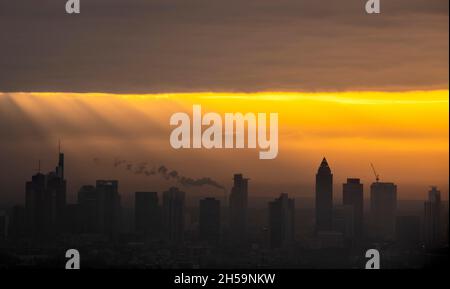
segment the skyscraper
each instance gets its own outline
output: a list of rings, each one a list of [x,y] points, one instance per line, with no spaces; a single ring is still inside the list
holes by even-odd
[[[120,196],[118,190],[118,180],[96,180],[96,192],[98,200],[97,208],[98,212],[98,225],[100,232],[105,234],[113,238],[119,231],[120,222],[121,204]]]
[[[290,199],[286,193],[282,193],[280,197],[269,203],[269,244],[272,249],[281,247],[292,244],[295,236],[294,225],[295,203],[294,199]]]
[[[316,225],[315,229],[316,233],[320,231],[328,231],[332,229],[333,202],[333,175],[329,166],[326,159],[324,157],[317,172],[316,176],[315,191],[315,197]]]
[[[61,232],[63,228],[66,202],[66,181],[64,178],[64,154],[59,151],[59,158],[58,165],[55,170],[45,174],[39,172],[33,176],[31,181],[26,182],[26,222],[29,233],[37,237],[44,237],[50,235],[56,234]]]
[[[60,179],[64,179],[64,155],[61,151],[61,145],[59,142],[58,153],[58,165],[55,169],[56,174]]]
[[[246,239],[247,221],[248,199],[248,178],[244,178],[242,174],[234,174],[234,182],[229,199],[230,213],[230,222],[229,224],[230,236],[233,243],[245,243]]]
[[[78,193],[78,205],[80,224],[80,231],[84,233],[89,233],[104,234],[110,237],[116,236],[119,231],[121,212],[121,199],[118,190],[118,180],[97,180],[95,187],[91,185],[85,185],[81,187]]]
[[[360,181],[360,179],[354,178],[348,178],[346,183],[343,184],[343,205],[347,206],[351,206],[353,211],[353,231],[355,238],[360,239],[363,234],[363,205],[364,201],[363,196],[363,185]]]
[[[370,212],[371,216],[372,233],[373,237],[383,240],[391,240],[395,238],[395,225],[396,221],[397,199],[397,186],[393,183],[380,182],[376,182],[371,184],[370,204],[371,208]]]
[[[214,198],[207,198],[200,200],[199,229],[199,233],[200,239],[207,242],[211,244],[216,244],[219,242],[220,234],[220,201]]]
[[[432,187],[428,193],[428,200],[424,204],[424,237],[425,243],[427,247],[432,248],[439,245],[441,234],[441,197],[440,192],[436,187]]]
[[[333,209],[333,231],[342,233],[342,236],[345,244],[349,245],[353,245],[355,240],[354,225],[354,213],[353,206],[349,205],[343,205],[339,206],[335,206]]]
[[[100,225],[99,218],[100,220],[99,209],[99,197],[97,192],[95,186],[89,185],[84,185],[79,189],[78,196],[78,202],[80,213],[80,222],[81,232],[86,233],[100,233]]]
[[[167,191],[163,192],[163,205],[162,210],[163,222],[163,226],[164,234],[167,240],[175,244],[183,242],[184,232],[185,204],[185,192],[180,191],[177,187],[172,187]]]
[[[155,192],[135,192],[135,226],[136,232],[144,234],[146,237],[155,238],[159,237],[160,233],[161,225],[161,215],[160,208],[158,202],[158,194]]]

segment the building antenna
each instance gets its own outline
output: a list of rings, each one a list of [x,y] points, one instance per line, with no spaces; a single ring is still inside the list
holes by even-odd
[[[377,173],[373,164],[371,163],[370,162],[371,167],[376,179],[377,184],[378,183],[380,178],[379,179],[379,174]]]
[[[61,141],[62,140],[58,139],[58,153],[61,153]]]

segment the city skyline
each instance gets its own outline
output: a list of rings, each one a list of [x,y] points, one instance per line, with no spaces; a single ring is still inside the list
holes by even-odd
[[[119,180],[96,180],[95,185],[84,185],[79,189],[77,203],[66,202],[65,155],[60,147],[56,169],[47,173],[37,172],[26,184],[26,204],[16,205],[5,211],[0,211],[0,243],[7,244],[12,241],[26,242],[38,247],[49,241],[50,249],[61,241],[68,244],[82,237],[90,248],[100,241],[125,248],[131,244],[140,244],[152,247],[157,250],[166,249],[175,254],[186,254],[191,246],[198,248],[199,252],[212,250],[205,264],[221,264],[220,254],[224,252],[238,256],[248,250],[249,246],[262,250],[259,254],[274,256],[282,252],[289,254],[301,249],[311,253],[334,249],[336,254],[341,250],[353,249],[357,251],[367,246],[389,246],[412,264],[425,264],[409,258],[409,249],[419,254],[441,248],[448,242],[448,222],[442,218],[448,217],[448,204],[441,204],[441,193],[436,187],[432,187],[423,201],[422,211],[400,211],[398,207],[397,187],[394,183],[382,182],[377,178],[370,186],[370,207],[364,211],[362,201],[363,187],[359,179],[349,178],[342,186],[345,199],[333,202],[333,170],[324,157],[320,163],[316,176],[316,195],[315,214],[304,215],[308,210],[296,208],[296,200],[285,193],[266,203],[265,218],[255,219],[254,210],[248,204],[252,202],[249,198],[250,179],[239,173],[234,174],[233,185],[228,202],[223,202],[211,196],[199,199],[196,207],[188,209],[185,192],[176,187],[172,187],[159,193],[154,191],[135,191],[134,214],[126,218],[126,211],[121,202]],[[280,264],[296,267],[295,257]],[[307,258],[313,264],[321,259],[313,255]],[[336,259],[336,266],[347,266],[344,260]],[[196,215],[197,221],[190,219]],[[311,228],[305,232],[305,226]],[[130,242],[123,245],[123,240]],[[195,258],[188,261],[195,263]],[[390,266],[396,266],[394,261]],[[298,218],[299,212],[303,217]],[[20,244],[16,249],[21,250]]]
[[[363,225],[362,217],[369,211],[376,217],[378,223],[393,236],[395,229],[388,224],[387,220],[395,219],[396,215],[398,197],[396,184],[391,182],[380,182],[378,174],[374,171],[375,181],[370,184],[369,191],[364,191],[364,185],[358,178],[347,178],[347,183],[337,184],[333,181],[333,172],[324,156],[317,170],[315,185],[315,232],[333,230],[334,225],[332,220],[335,208],[340,205],[352,207],[352,216],[361,219],[361,223],[352,224],[355,236],[362,235],[362,230],[358,228]],[[65,155],[62,151],[59,141],[58,152],[58,163],[54,170],[44,174],[39,167],[37,172],[31,177],[31,181],[25,181],[25,206],[31,206],[29,200],[39,206],[44,206],[42,202],[52,203],[55,207],[44,213],[49,215],[42,218],[53,216],[52,224],[57,220],[57,215],[63,212],[62,206],[71,204],[67,199],[67,181],[64,175],[65,168],[64,163]],[[230,191],[217,199],[210,195],[199,197],[199,208],[204,203],[205,207],[216,207],[227,206],[231,208],[229,214],[231,231],[235,230],[236,239],[244,238],[247,225],[249,202],[251,195],[249,189],[250,178],[244,177],[243,173],[233,173],[233,185]],[[186,193],[175,186],[171,186],[167,189],[160,191],[133,191],[135,218],[143,221],[136,224],[135,230],[140,232],[145,233],[144,227],[154,223],[144,219],[149,217],[154,218],[158,215],[163,225],[166,212],[155,209],[161,199],[162,205],[166,204],[177,207],[181,201],[183,208],[186,204]],[[95,179],[95,186],[89,185],[82,185],[77,191],[77,203],[81,205],[89,203],[95,191],[105,194],[114,194],[108,196],[109,202],[121,203],[121,196],[124,194],[119,191],[119,180],[109,179]],[[441,203],[442,198],[441,191],[435,186],[430,185],[428,193],[421,200],[425,200],[425,209],[433,212],[432,204]],[[269,201],[269,205],[284,204],[288,197],[288,193],[283,192],[273,201]],[[336,200],[334,185],[342,185],[343,198]],[[43,196],[48,189],[55,201],[51,201]],[[369,208],[364,207],[365,201],[370,201]],[[110,212],[106,218],[110,218],[114,214]],[[363,195],[368,195],[368,199],[363,199]],[[394,205],[386,205],[394,200]],[[87,221],[91,214],[86,213]],[[41,218],[34,215],[33,220]],[[274,193],[271,199],[278,193]]]

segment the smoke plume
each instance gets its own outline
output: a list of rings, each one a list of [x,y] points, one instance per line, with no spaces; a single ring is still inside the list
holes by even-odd
[[[116,158],[113,162],[113,167],[118,168],[123,168],[128,171],[132,173],[137,175],[154,176],[159,176],[167,180],[173,180],[186,187],[192,187],[208,185],[220,189],[225,189],[221,184],[209,177],[204,177],[196,179],[188,177],[181,175],[178,171],[170,169],[164,165],[156,166],[149,165],[147,162],[134,162],[127,160]],[[100,160],[98,158],[94,158],[94,162],[98,164]]]

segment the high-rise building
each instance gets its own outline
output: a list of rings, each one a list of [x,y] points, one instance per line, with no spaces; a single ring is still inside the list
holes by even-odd
[[[441,240],[441,197],[440,192],[436,187],[432,187],[428,193],[428,200],[424,204],[424,240],[427,247],[432,248],[438,246]]]
[[[363,234],[363,205],[364,201],[363,194],[363,185],[360,181],[360,179],[354,178],[348,178],[346,183],[343,184],[343,205],[347,206],[351,206],[353,211],[353,232],[356,239],[360,239]]]
[[[100,218],[98,209],[99,205],[99,198],[95,186],[89,185],[85,185],[80,188],[78,195],[78,202],[80,213],[80,222],[81,232],[86,233],[100,233],[99,221],[99,217]]]
[[[180,191],[177,187],[172,187],[167,191],[163,192],[163,203],[162,210],[163,224],[163,228],[164,234],[167,240],[173,243],[180,243],[183,241],[184,233],[185,209],[185,192]]]
[[[160,236],[161,222],[161,213],[160,208],[158,202],[158,196],[157,192],[135,192],[135,226],[136,232],[144,234],[147,237],[153,238],[157,238]]]
[[[333,201],[333,175],[329,166],[326,159],[324,157],[317,172],[316,176],[315,191],[315,211],[316,223],[315,230],[316,232],[323,231],[328,231],[332,230]]]
[[[231,240],[234,243],[238,243],[242,244],[246,241],[248,201],[248,178],[244,178],[242,174],[234,174],[234,183],[230,195],[229,199],[230,215],[229,227]]]
[[[372,234],[373,237],[381,240],[393,240],[395,237],[396,209],[397,211],[397,187],[394,183],[384,182],[380,182],[371,183],[370,207]]]
[[[200,200],[200,209],[199,218],[199,235],[201,240],[207,242],[211,244],[218,244],[220,237],[220,201],[214,198],[207,198]]]
[[[59,147],[58,160],[58,164],[56,168],[55,167],[55,172],[58,178],[65,180],[64,179],[64,155],[61,151],[60,145]]]
[[[354,244],[355,239],[354,224],[354,210],[352,205],[343,205],[339,206],[335,206],[333,209],[333,231],[342,233],[343,241],[344,239],[345,244],[350,246]]]
[[[120,195],[118,191],[118,180],[96,180],[96,191],[98,199],[98,204],[97,208],[98,212],[98,227],[100,232],[105,234],[109,236],[115,236],[119,232],[121,211],[121,202]]]
[[[60,152],[59,157],[58,165],[55,170],[47,174],[43,174],[39,172],[33,176],[31,181],[26,182],[26,217],[27,231],[32,235],[36,237],[43,237],[59,233],[63,230],[66,201],[66,181],[64,178],[64,154]]]
[[[272,249],[276,248],[280,248],[285,246],[290,245],[294,242],[295,233],[294,226],[295,203],[294,199],[290,199],[286,193],[282,193],[280,197],[269,203],[269,244]]]
[[[121,199],[118,190],[118,180],[96,180],[96,186],[86,185],[81,187],[78,193],[78,206],[81,223],[81,231],[85,233],[91,233],[104,234],[113,237],[119,232],[121,211]]]

